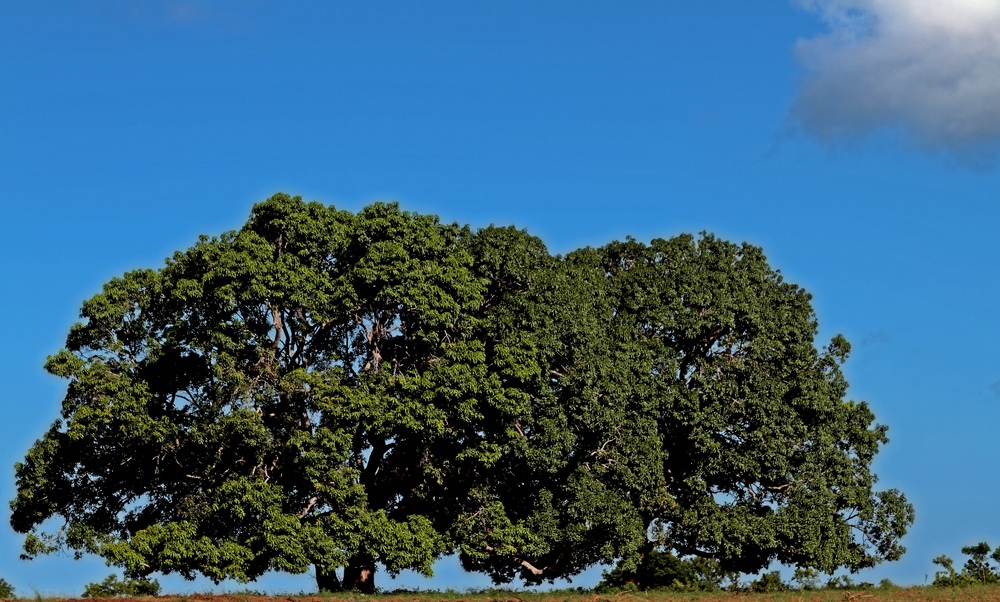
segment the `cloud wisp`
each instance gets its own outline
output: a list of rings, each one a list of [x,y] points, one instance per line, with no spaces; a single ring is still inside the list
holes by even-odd
[[[855,140],[883,128],[898,128],[921,147],[933,151],[945,151],[970,164],[991,164],[1000,150],[1000,0],[797,0],[799,4],[818,13],[829,28],[826,34],[796,42],[795,55],[804,70],[803,81],[791,110],[793,118],[804,130],[822,140],[835,143]]]

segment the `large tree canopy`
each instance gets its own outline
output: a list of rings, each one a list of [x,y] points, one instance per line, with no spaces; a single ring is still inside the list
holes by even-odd
[[[135,577],[157,572],[250,580],[269,570],[315,572],[320,589],[373,588],[375,565],[428,572],[438,556],[458,551],[465,566],[504,582],[519,576],[530,583],[574,575],[593,564],[623,559],[627,569],[654,548],[718,559],[729,570],[756,571],[773,560],[822,569],[859,568],[900,555],[899,539],[912,521],[912,508],[897,491],[875,492],[871,463],[886,434],[865,404],[845,401],[846,385],[840,371],[848,346],[839,336],[822,352],[815,347],[816,324],[807,292],[784,282],[755,247],[688,235],[645,245],[632,240],[552,258],[539,240],[513,228],[469,229],[379,203],[353,214],[279,194],[255,207],[246,226],[177,253],[160,270],[138,270],[113,280],[85,304],[63,350],[48,359],[47,370],[70,381],[60,418],[16,467],[18,491],[10,523],[26,536],[27,557],[64,548],[98,554]]]
[[[833,572],[838,566],[856,570],[903,553],[899,540],[913,521],[913,507],[895,490],[875,491],[871,462],[887,435],[866,404],[845,400],[847,384],[839,368],[849,353],[849,343],[838,335],[820,352],[814,343],[817,327],[808,292],[788,283],[768,265],[759,247],[737,245],[705,235],[698,239],[685,235],[644,245],[631,240],[606,246],[598,255],[598,265],[606,273],[616,308],[614,320],[632,339],[627,345],[635,386],[628,394],[633,415],[649,422],[639,435],[655,429],[655,470],[650,473],[646,464],[628,476],[624,490],[640,511],[651,541],[682,554],[717,558],[725,569],[751,573],[775,561]]]
[[[871,463],[887,435],[866,404],[845,400],[847,384],[840,370],[850,346],[838,335],[821,351],[814,346],[817,325],[807,292],[782,280],[757,247],[686,235],[645,245],[632,240],[578,251],[559,261],[553,276],[526,296],[534,306],[524,314],[525,332],[546,332],[537,382],[525,384],[533,399],[523,452],[504,458],[509,473],[496,479],[488,497],[505,511],[477,529],[478,544],[461,548],[467,569],[485,570],[501,581],[519,572],[528,583],[572,575],[584,567],[616,557],[628,572],[655,549],[718,560],[724,571],[755,572],[775,561],[829,571],[844,567],[854,571],[903,554],[900,540],[913,520],[913,508],[897,490],[875,491]],[[531,533],[519,553],[487,554],[499,532],[509,533],[508,522]]]

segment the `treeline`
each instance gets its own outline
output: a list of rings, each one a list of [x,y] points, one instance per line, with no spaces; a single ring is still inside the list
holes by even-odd
[[[933,584],[942,586],[959,587],[971,585],[992,584],[1000,584],[1000,547],[991,553],[991,548],[985,541],[974,545],[963,547],[960,552],[968,557],[961,570],[955,570],[953,559],[943,554],[932,561],[939,566],[943,569],[936,572]]]
[[[671,553],[654,551],[638,570],[625,570],[620,566],[604,574],[603,579],[595,589],[595,593],[609,593],[623,591],[640,591],[659,590],[679,592],[746,591],[761,593],[770,593],[795,590],[812,591],[822,589],[849,590],[897,587],[890,580],[883,580],[877,585],[866,582],[855,582],[848,575],[825,576],[815,569],[807,567],[800,567],[795,569],[790,581],[786,581],[778,570],[764,572],[748,579],[743,575],[725,571],[716,560],[704,558],[679,558]]]
[[[746,575],[723,570],[718,561],[710,558],[680,558],[668,552],[653,551],[637,570],[627,570],[620,566],[606,573],[595,589],[595,593],[607,593],[625,591],[665,590],[678,592],[747,591],[759,593],[770,593],[797,590],[841,589],[847,590],[897,587],[890,580],[884,579],[877,585],[866,582],[856,582],[847,575],[824,575],[814,568],[804,567],[796,568],[790,581],[786,581],[779,571],[769,571],[748,579]]]
[[[679,558],[672,553],[654,550],[636,569],[627,569],[621,564],[612,570],[605,572],[601,581],[592,591],[598,595],[632,591],[717,592],[721,591],[767,593],[791,591],[894,589],[900,587],[886,578],[877,583],[855,581],[848,575],[824,575],[811,567],[796,568],[790,580],[785,580],[779,571],[769,571],[747,580],[745,576],[724,570],[718,560],[707,558]],[[935,575],[932,585],[936,587],[962,587],[1000,584],[1000,547],[991,554],[991,547],[985,542],[961,548],[962,553],[968,557],[960,571],[956,570],[952,559],[944,555],[934,558],[933,563],[942,567]],[[110,575],[102,581],[87,584],[82,594],[82,598],[144,597],[160,595],[160,583],[153,578],[121,579],[116,575]],[[15,599],[15,589],[5,580],[0,578],[0,599]],[[247,589],[247,594],[262,595]],[[582,594],[589,590],[579,589]]]
[[[682,592],[699,591],[736,591],[775,592],[795,590],[842,589],[846,590],[885,589],[898,587],[887,578],[877,584],[863,581],[855,581],[848,575],[824,575],[811,567],[797,567],[789,581],[784,580],[779,571],[766,572],[745,582],[741,575],[724,571],[718,562],[707,558],[680,558],[668,552],[654,551],[643,565],[635,570],[627,570],[620,566],[605,574],[595,591],[602,592],[629,590],[665,590]],[[963,587],[989,585],[1000,585],[1000,548],[993,550],[986,541],[961,548],[961,553],[967,557],[960,569],[956,569],[953,560],[944,554],[931,561],[942,569],[935,573],[931,586],[940,587]]]

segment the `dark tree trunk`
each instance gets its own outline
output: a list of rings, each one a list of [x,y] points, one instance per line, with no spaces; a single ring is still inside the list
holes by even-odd
[[[316,570],[316,578],[318,590],[320,592],[338,592],[343,590],[342,584],[335,571],[336,570],[323,571],[317,565]]]
[[[375,564],[373,560],[369,558],[359,558],[355,557],[350,560],[344,571],[343,587],[345,591],[355,590],[361,593],[370,594],[375,594]]]
[[[656,547],[654,542],[647,541],[640,549],[640,559],[633,578],[629,580],[640,590],[644,590],[649,586],[650,574],[649,562],[650,560],[650,554]]]

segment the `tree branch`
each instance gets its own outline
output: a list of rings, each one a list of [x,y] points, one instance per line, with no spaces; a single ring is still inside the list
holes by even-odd
[[[273,328],[275,329],[275,337],[272,343],[271,349],[273,357],[277,355],[277,351],[280,345],[284,329],[279,310],[275,307],[271,307]]]
[[[552,567],[547,566],[539,569],[527,561],[514,556],[513,559],[521,566],[536,576],[541,576]],[[491,553],[496,552],[494,548],[488,545],[486,547],[486,551]]]
[[[309,499],[308,503],[298,514],[298,518],[301,519],[305,517],[310,511],[318,501],[318,497],[314,496]]]

